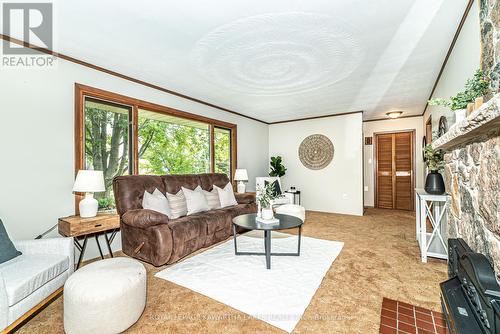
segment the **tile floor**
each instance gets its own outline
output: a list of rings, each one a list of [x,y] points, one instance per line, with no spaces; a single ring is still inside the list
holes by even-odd
[[[411,305],[403,302],[385,298],[383,298],[381,315],[380,334],[449,334],[444,316],[442,313]]]

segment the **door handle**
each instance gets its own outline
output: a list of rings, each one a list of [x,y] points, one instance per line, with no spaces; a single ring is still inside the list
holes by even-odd
[[[409,171],[396,171],[396,177],[400,177],[411,176],[411,172]]]

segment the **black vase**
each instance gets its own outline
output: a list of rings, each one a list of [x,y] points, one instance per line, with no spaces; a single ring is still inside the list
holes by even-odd
[[[430,194],[436,195],[440,195],[445,193],[445,187],[443,178],[441,174],[437,171],[432,171],[427,175],[425,185],[425,191]]]

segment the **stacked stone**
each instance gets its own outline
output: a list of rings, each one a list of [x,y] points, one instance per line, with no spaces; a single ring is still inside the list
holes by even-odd
[[[490,86],[493,93],[500,91],[500,0],[480,0],[480,17],[481,39],[481,46],[482,50],[481,65],[482,70],[490,74],[491,80]]]

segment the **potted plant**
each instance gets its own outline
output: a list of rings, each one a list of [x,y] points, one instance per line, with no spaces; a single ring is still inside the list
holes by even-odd
[[[257,202],[258,202],[260,210],[260,214],[263,219],[272,219],[274,215],[272,210],[271,203],[277,196],[274,189],[274,184],[270,183],[265,186],[258,188]]]
[[[282,158],[281,156],[277,156],[275,157],[271,157],[270,165],[271,169],[269,176],[274,177],[280,177],[284,176],[287,169],[283,166],[282,162]]]
[[[472,78],[468,79],[465,85],[465,90],[456,94],[449,99],[435,98],[428,101],[429,105],[434,106],[438,105],[448,107],[455,112],[456,118],[456,124],[466,118],[467,110],[468,103],[474,103],[476,99],[485,95],[489,89],[489,80],[482,70],[478,69]]]
[[[425,191],[430,194],[439,195],[445,193],[445,187],[444,182],[442,176],[439,172],[444,166],[443,151],[439,150],[434,150],[431,144],[425,146],[424,153],[424,160],[429,172],[426,178],[425,187]]]

